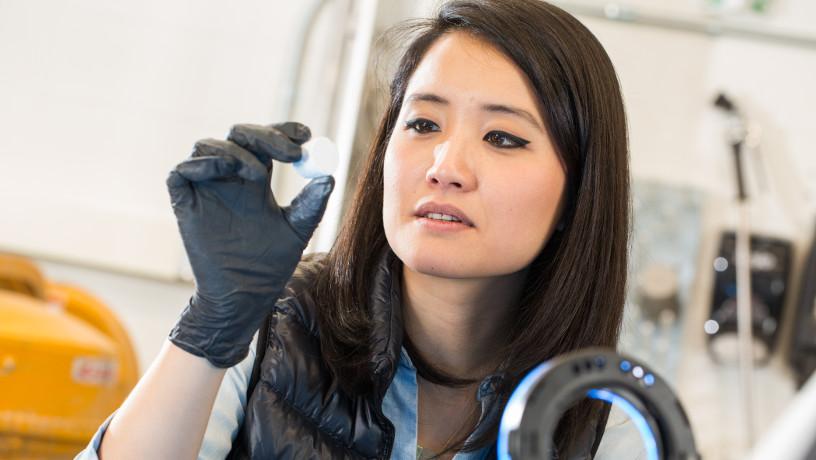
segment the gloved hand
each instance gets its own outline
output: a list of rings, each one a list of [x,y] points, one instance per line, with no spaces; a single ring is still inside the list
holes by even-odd
[[[309,129],[298,123],[289,122],[270,126],[237,125],[232,128],[227,141],[208,139],[196,143],[193,154],[170,172],[167,182],[173,208],[196,283],[195,292],[169,337],[174,344],[195,355],[204,357],[217,367],[229,367],[238,363],[247,355],[252,338],[274,306],[293,273],[310,238],[321,219],[334,184],[333,176],[312,179],[288,207],[279,207],[270,188],[273,161],[294,162],[301,158],[301,145],[311,137]]]

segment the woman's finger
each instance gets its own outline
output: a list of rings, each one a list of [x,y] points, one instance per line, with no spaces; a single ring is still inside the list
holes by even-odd
[[[284,213],[293,229],[296,231],[303,242],[307,244],[315,229],[321,220],[327,205],[329,197],[335,185],[335,179],[331,176],[323,176],[314,179],[305,186],[301,191],[293,200],[289,206],[284,209]]]
[[[189,181],[181,175],[174,169],[169,174],[166,180],[166,184],[171,198],[171,204],[173,208],[177,213],[186,208],[188,208],[194,204],[195,196]]]
[[[232,178],[236,177],[236,172],[239,166],[239,162],[235,158],[227,156],[204,156],[187,159],[176,166],[175,171],[184,178],[192,182],[198,182]]]
[[[238,124],[231,129],[228,139],[254,154],[261,162],[269,168],[274,160],[291,163],[301,159],[302,151],[299,145],[292,141],[289,137],[273,126],[265,126],[250,124]]]
[[[251,153],[232,142],[214,139],[206,139],[198,141],[195,145],[194,150],[191,156],[194,158],[212,156],[219,156],[227,158],[234,158],[237,163],[235,173],[242,178],[251,181],[264,181],[270,173],[267,167],[262,163]]]
[[[279,123],[271,125],[272,128],[276,129],[288,137],[293,142],[299,145],[301,145],[306,142],[311,138],[311,132],[309,128],[301,123],[288,121],[290,122]]]

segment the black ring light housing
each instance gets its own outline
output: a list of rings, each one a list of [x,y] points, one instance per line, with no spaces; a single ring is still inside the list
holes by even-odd
[[[553,434],[564,412],[574,404],[587,397],[616,404],[627,413],[638,429],[644,442],[648,460],[666,459],[683,460],[699,459],[689,422],[680,402],[665,381],[643,364],[632,358],[602,348],[591,348],[559,356],[536,367],[521,381],[510,398],[503,414],[499,432],[498,460],[550,460],[555,457],[553,453]]]

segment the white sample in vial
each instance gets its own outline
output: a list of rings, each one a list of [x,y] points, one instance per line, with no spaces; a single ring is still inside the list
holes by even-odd
[[[302,158],[292,165],[301,176],[307,179],[330,175],[336,170],[339,161],[337,148],[333,142],[326,137],[317,137],[307,142],[302,145]]]

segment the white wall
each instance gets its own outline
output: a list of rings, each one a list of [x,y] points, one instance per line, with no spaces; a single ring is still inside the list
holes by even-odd
[[[190,153],[194,141],[204,137],[223,137],[232,124],[240,122],[269,123],[283,117],[284,81],[298,47],[299,21],[314,2],[251,0],[227,2],[208,0],[117,2],[94,0],[60,2],[0,0],[0,201],[0,248],[167,278],[176,277],[183,254],[163,181],[168,171]]]
[[[731,196],[733,192],[730,155],[725,144],[723,120],[711,106],[717,91],[724,90],[753,118],[762,126],[761,158],[767,160],[768,178],[779,186],[775,191],[787,199],[785,206],[812,213],[816,202],[816,145],[810,133],[816,102],[816,88],[811,84],[816,75],[816,47],[807,48],[741,38],[717,37],[582,17],[582,21],[598,36],[612,58],[621,79],[630,123],[632,165],[634,176],[697,186],[716,194]],[[745,24],[802,35],[804,24],[810,24],[811,35],[816,41],[816,2],[799,0],[773,2],[771,12],[763,19],[756,15],[740,14],[732,17],[732,23]],[[703,17],[702,0],[680,2],[635,0],[627,3],[637,12],[669,12],[682,18]]]

